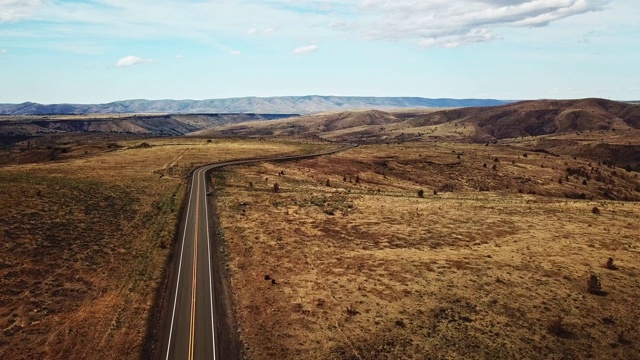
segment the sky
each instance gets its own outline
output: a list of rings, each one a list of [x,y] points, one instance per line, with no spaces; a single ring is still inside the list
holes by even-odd
[[[620,100],[640,100],[640,8],[637,0],[261,0],[0,0],[0,103],[101,103],[129,99],[207,99],[251,96],[320,95],[355,96],[414,96],[436,98],[491,98],[507,100],[598,97]]]

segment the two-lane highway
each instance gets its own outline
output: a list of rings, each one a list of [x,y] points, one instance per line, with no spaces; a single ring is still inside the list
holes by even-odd
[[[209,234],[207,195],[208,190],[207,173],[214,168],[266,161],[281,161],[302,159],[329,154],[355,147],[354,145],[317,154],[231,161],[208,165],[196,169],[192,175],[188,198],[181,228],[181,236],[176,253],[179,257],[174,259],[174,265],[178,269],[173,271],[168,288],[169,300],[167,304],[166,318],[162,321],[165,327],[162,333],[162,344],[160,358],[165,360],[174,359],[186,360],[199,359],[229,359],[237,356],[223,345],[220,340],[228,329],[218,328],[218,324],[226,324],[219,317],[229,314],[216,314],[216,290],[214,285],[223,281],[220,275],[212,270],[221,268],[212,263],[212,243]]]
[[[163,359],[216,359],[216,343],[214,323],[214,305],[210,242],[209,237],[208,216],[206,202],[207,187],[205,175],[208,167],[198,169],[193,173],[190,192],[187,204],[186,213],[179,258],[177,281],[169,293],[174,295],[168,339]]]

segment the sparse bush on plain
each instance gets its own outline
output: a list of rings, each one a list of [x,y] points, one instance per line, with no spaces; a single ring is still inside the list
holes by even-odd
[[[424,191],[423,189],[419,189],[417,193],[418,197],[423,198],[424,196]]]
[[[594,294],[598,294],[602,292],[602,286],[600,280],[597,275],[591,274],[588,280],[587,281],[587,291],[590,293]]]
[[[594,206],[591,211],[592,213],[598,215],[596,214],[600,214],[600,210],[599,208]]]
[[[549,323],[547,330],[552,334],[556,336],[560,336],[567,332],[567,331],[564,326],[564,320],[562,316],[559,316],[555,318]]]
[[[610,270],[618,270],[618,268],[614,263],[614,259],[611,257],[609,257],[605,265],[606,268]]]
[[[278,193],[280,190],[280,185],[278,183],[274,183],[273,187],[273,191],[274,193]]]
[[[354,307],[351,305],[350,305],[346,307],[346,312],[349,317],[351,317],[360,314],[360,311],[359,311]]]

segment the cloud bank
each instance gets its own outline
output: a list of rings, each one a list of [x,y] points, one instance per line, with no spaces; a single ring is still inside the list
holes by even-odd
[[[140,0],[135,1],[117,0],[71,1],[21,0],[0,0],[0,23],[33,20],[64,32],[66,24],[83,24],[93,36],[162,39],[167,37],[199,40],[205,42],[215,41],[218,36],[248,37],[262,35],[291,39],[340,37],[361,38],[371,41],[386,41],[407,42],[426,47],[434,46],[453,47],[501,39],[504,28],[545,26],[560,20],[590,12],[603,10],[605,5],[614,0],[353,0],[268,0],[247,0],[240,2],[225,0],[212,1]]]
[[[373,19],[362,28],[363,35],[370,40],[389,40],[393,41],[410,40],[422,46],[433,46],[454,47],[469,44],[494,40],[501,37],[493,32],[498,28],[511,27],[540,27],[565,18],[589,12],[602,10],[608,0],[461,0],[457,1],[437,0],[422,1],[404,0],[363,0],[359,6],[360,11],[369,14]]]

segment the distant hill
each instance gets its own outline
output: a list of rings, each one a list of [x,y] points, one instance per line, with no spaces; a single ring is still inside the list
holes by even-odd
[[[602,99],[591,98],[576,100],[547,100],[525,101],[499,106],[485,108],[474,107],[459,109],[455,109],[423,115],[407,121],[407,127],[418,127],[431,126],[451,122],[455,122],[459,125],[475,126],[477,133],[476,137],[483,137],[499,139],[560,133],[575,131],[640,128],[640,106],[632,104],[613,101]]]
[[[120,133],[156,136],[178,136],[213,127],[250,121],[271,120],[289,117],[295,115],[277,114],[179,114],[177,115],[109,115],[45,116],[15,116],[4,121],[0,121],[0,137],[7,137],[8,144],[13,139],[19,141],[22,137],[37,136],[59,133]]]
[[[618,102],[602,99],[582,99],[578,100],[547,100],[525,101],[498,106],[458,108],[438,111],[433,109],[385,111],[376,110],[339,112],[324,114],[307,115],[275,121],[248,122],[241,124],[207,128],[195,134],[213,136],[312,136],[334,141],[357,142],[361,143],[397,140],[402,141],[412,141],[445,139],[484,142],[499,139],[588,131],[598,131],[640,129],[640,105]]]
[[[0,104],[0,115],[49,115],[72,114],[113,114],[122,113],[139,114],[150,113],[159,114],[228,113],[306,114],[327,111],[363,109],[377,109],[384,110],[408,108],[427,108],[476,107],[502,105],[508,102],[491,99],[434,99],[415,97],[362,97],[340,96],[285,96],[283,97],[253,97],[201,100],[130,100],[120,101],[104,104],[56,104],[46,105],[28,102],[20,104]]]

